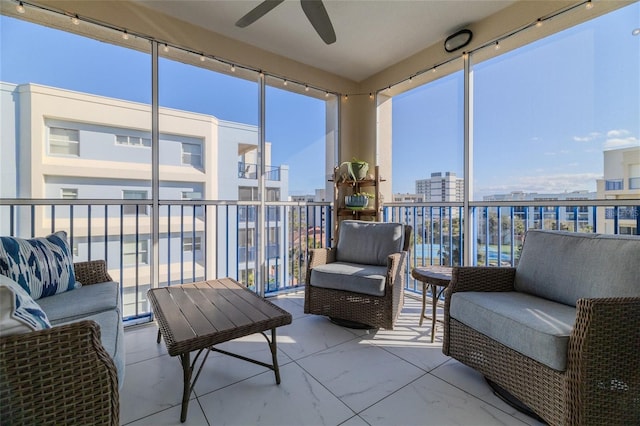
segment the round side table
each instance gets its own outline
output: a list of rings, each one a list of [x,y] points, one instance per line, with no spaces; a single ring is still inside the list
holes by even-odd
[[[433,265],[435,266],[417,267],[413,269],[411,275],[417,280],[422,282],[422,310],[419,323],[421,327],[424,318],[430,318],[425,315],[427,286],[430,288],[432,296],[432,319],[431,342],[434,342],[436,323],[437,302],[443,292],[450,283],[452,275],[452,267]],[[438,286],[441,289],[438,291]]]

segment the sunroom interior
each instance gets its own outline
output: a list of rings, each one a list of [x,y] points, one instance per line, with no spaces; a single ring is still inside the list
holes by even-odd
[[[428,322],[419,326],[421,285],[408,277],[406,303],[394,330],[347,329],[303,312],[305,263],[309,248],[330,246],[337,228],[332,210],[335,168],[356,157],[380,170],[381,220],[408,223],[421,235],[414,237],[409,268],[432,264],[514,266],[526,228],[640,234],[640,154],[639,89],[640,26],[637,1],[452,1],[385,2],[324,1],[338,34],[334,49],[320,40],[294,0],[288,0],[263,17],[266,23],[243,34],[230,24],[261,2],[2,0],[0,17],[73,35],[63,60],[100,64],[104,68],[93,79],[94,87],[120,85],[126,89],[111,92],[79,86],[57,87],[48,80],[20,80],[7,64],[28,55],[9,21],[3,21],[0,82],[3,86],[0,209],[0,234],[29,238],[62,229],[68,232],[75,260],[107,259],[109,272],[124,288],[122,298],[125,323],[126,373],[120,396],[120,424],[180,424],[180,364],[155,342],[157,330],[146,294],[150,288],[231,276],[293,314],[294,323],[281,331],[279,355],[284,382],[276,387],[268,371],[217,355],[207,363],[193,392],[187,424],[326,424],[330,425],[419,424],[544,424],[542,419],[519,412],[495,395],[478,373],[442,354],[441,328],[432,344]],[[603,128],[598,115],[618,105],[614,100],[579,117],[566,113],[583,133],[563,136],[620,150],[621,175],[603,176],[602,148],[595,173],[577,172],[594,182],[593,197],[517,198],[517,188],[506,184],[492,187],[493,193],[477,192],[484,183],[478,171],[527,162],[527,152],[515,145],[490,145],[476,123],[491,115],[494,133],[509,133],[505,105],[488,112],[477,99],[488,96],[481,77],[485,65],[555,35],[617,13],[636,16],[620,32],[634,43],[629,57],[589,56],[594,61],[610,61],[610,75],[596,68],[585,70],[585,98],[596,104],[598,83],[628,76],[618,68],[631,68],[626,101],[620,101],[621,128]],[[131,158],[74,155],[71,133],[53,134],[52,128],[73,128],[76,121],[81,132],[124,127],[129,130],[114,145],[151,149]],[[443,164],[415,172],[415,180],[451,170],[463,179],[457,198],[411,199],[414,186],[397,186],[405,168],[420,167],[423,155]],[[290,127],[305,114],[312,115],[314,149],[282,155],[277,138],[288,131],[286,116],[299,106]],[[454,138],[424,141],[425,133],[400,132],[406,121],[425,121],[427,126],[452,119]],[[408,25],[389,13],[396,7],[438,30],[408,31],[407,46],[388,32]],[[268,359],[270,353],[257,336],[226,343],[226,348]],[[132,53],[117,64],[89,55],[93,41]],[[464,28],[472,31],[470,44],[450,53],[443,48],[446,37]],[[228,105],[229,110],[244,110],[221,118],[198,106],[189,106],[188,98]],[[314,174],[315,198],[297,187],[301,169]],[[584,50],[604,51],[596,35],[576,38]],[[553,78],[554,61],[535,78],[542,88]],[[185,81],[180,66],[205,73],[195,81]],[[122,178],[145,183],[109,192]],[[574,162],[567,156],[554,176],[561,179]],[[410,103],[426,87],[435,89],[422,103]],[[578,92],[572,87],[548,102],[560,102]],[[577,45],[562,40],[569,62]],[[61,138],[63,156],[56,155],[53,135]],[[7,127],[7,116],[30,131]],[[55,74],[55,56],[50,56],[46,73]],[[537,97],[529,108],[516,113],[535,115]],[[47,33],[35,34],[28,43],[42,43]],[[511,192],[512,198],[490,198],[487,194]],[[406,111],[425,105],[423,117]],[[87,49],[76,47],[76,39],[89,40]],[[557,192],[575,190],[575,186],[558,186]],[[242,88],[236,97],[225,85]],[[355,31],[368,32],[366,37],[350,37]],[[426,12],[449,17],[441,22]],[[546,61],[542,46],[536,60]],[[134,86],[142,95],[124,93]]]

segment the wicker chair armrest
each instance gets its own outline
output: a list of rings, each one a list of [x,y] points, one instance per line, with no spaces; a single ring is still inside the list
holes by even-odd
[[[404,272],[406,268],[406,264],[407,252],[403,251],[404,252],[394,253],[388,256],[387,267],[387,273],[385,286],[388,288],[392,287],[396,283],[400,283],[400,285],[404,285],[402,278]]]
[[[88,285],[105,282],[113,281],[107,271],[106,262],[103,260],[91,261],[74,263],[74,269],[76,280],[84,285]]]
[[[309,284],[312,269],[317,266],[335,262],[336,252],[335,248],[317,248],[309,250],[309,254],[306,271],[305,284]]]
[[[452,273],[452,279],[450,284],[447,288],[447,293],[451,293],[462,291],[513,291],[514,287],[514,282],[516,269],[508,267],[454,267]]]
[[[48,329],[0,338],[0,373],[2,380],[0,387],[0,418],[11,419],[17,424],[104,424],[119,425],[119,401],[117,371],[114,362],[101,344],[99,326],[93,321],[85,320]]]
[[[336,261],[336,248],[317,248],[309,250],[309,260],[308,264],[309,268],[325,264],[332,263]]]
[[[640,418],[640,367],[640,297],[619,298],[579,299],[576,308],[576,322],[568,343],[567,376],[568,407],[566,411],[568,424],[605,424],[615,419],[616,424],[635,424]]]

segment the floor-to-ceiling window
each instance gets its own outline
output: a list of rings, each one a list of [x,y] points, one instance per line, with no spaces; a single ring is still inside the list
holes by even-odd
[[[159,154],[160,198],[167,203],[161,207],[160,270],[160,284],[191,282],[218,276],[231,276],[251,286],[255,284],[255,259],[256,205],[235,205],[236,201],[259,201],[250,195],[256,193],[258,186],[259,98],[259,73],[175,47],[159,44]],[[223,200],[235,203],[231,206],[197,204],[202,201]]]
[[[411,259],[414,267],[429,264],[460,264],[461,209],[445,204],[463,201],[465,178],[464,174],[463,101],[464,84],[462,71],[456,71],[394,97],[392,119],[393,126],[392,179],[394,201],[417,203],[415,207],[392,209],[389,213],[392,217],[410,224],[414,227],[414,245]],[[424,203],[440,203],[439,207]]]
[[[150,282],[150,206],[146,200],[151,199],[151,108],[151,42],[133,36],[78,20],[65,19],[57,29],[6,16],[0,16],[0,68],[2,137],[0,141],[0,167],[2,171],[1,198],[52,199],[52,203],[24,206],[0,206],[0,234],[24,237],[43,236],[59,229],[67,232],[74,260],[104,259],[113,278],[123,284],[123,316],[134,316],[146,309],[142,300]],[[50,21],[53,14],[27,7],[25,13],[29,19]],[[105,200],[99,203],[88,203],[90,199]],[[97,41],[87,35],[114,42]]]
[[[262,236],[265,246],[265,291],[273,291],[286,286],[298,286],[304,283],[307,253],[309,248],[326,246],[329,212],[326,207],[316,206],[311,203],[332,200],[333,194],[326,194],[327,179],[333,164],[332,154],[335,144],[333,132],[328,129],[327,97],[325,93],[299,83],[269,76],[266,80],[265,101],[265,191],[264,198],[267,203],[265,211],[265,231]],[[310,203],[304,206],[283,206],[274,202],[295,201]]]
[[[485,53],[470,56],[473,63],[473,140],[474,200],[519,201],[566,200],[566,205],[530,208],[493,208],[484,210],[475,231],[479,242],[478,261],[483,262],[486,255],[485,244],[495,251],[498,246],[508,253],[515,244],[518,251],[527,227],[576,231],[616,233],[612,218],[606,216],[611,208],[598,208],[598,212],[585,206],[572,206],[570,201],[613,198],[640,198],[640,191],[628,185],[640,163],[640,36],[636,35],[640,5],[636,3],[487,60],[480,60]],[[619,226],[635,227],[635,218],[625,217]]]
[[[640,147],[640,34],[637,18],[640,13],[640,4],[634,3],[531,43],[540,25],[531,25],[467,53],[469,73],[465,76],[461,60],[453,73],[439,79],[432,75],[441,70],[439,66],[424,70],[396,87],[379,92],[384,96],[389,92],[401,93],[392,97],[392,168],[394,202],[447,202],[445,195],[455,188],[451,178],[447,188],[445,167],[457,167],[469,195],[465,202],[469,209],[469,263],[507,266],[516,263],[526,229],[535,228],[612,233],[637,233],[638,207],[634,203],[627,207],[624,202],[597,206],[596,200],[635,200],[639,199]],[[572,24],[574,9],[549,17],[539,24],[564,28]],[[465,153],[463,77],[468,77],[469,122],[467,139],[469,148]],[[406,211],[403,221],[421,223],[422,207],[405,207],[388,209],[391,215],[396,211]],[[441,130],[458,118],[451,128],[458,139],[444,137]],[[429,232],[418,227],[415,241],[424,241]],[[469,158],[471,175],[464,176],[464,157]],[[452,88],[444,100],[435,96],[448,86]],[[428,253],[434,259],[435,241]],[[460,83],[453,89],[452,82],[459,76]],[[428,80],[416,88],[419,79]],[[446,255],[433,263],[448,260]]]
[[[150,287],[229,275],[261,291],[267,286],[256,285],[261,251],[265,260],[263,281],[269,280],[267,292],[299,284],[287,270],[289,233],[298,231],[284,225],[289,211],[277,203],[291,201],[288,172],[297,169],[297,194],[313,194],[324,186],[333,161],[325,156],[336,144],[337,112],[323,90],[299,84],[299,89],[272,96],[268,143],[262,147],[260,135],[265,133],[265,123],[259,119],[260,110],[268,106],[259,93],[265,79],[257,70],[149,39],[142,35],[88,22],[84,19],[25,4],[25,12],[14,17],[2,16],[2,69],[2,142],[0,149],[3,201],[16,198],[61,200],[50,202],[25,201],[21,206],[4,202],[0,209],[1,235],[40,236],[58,228],[68,230],[75,260],[106,259],[113,278],[122,283],[125,318],[149,314],[146,292]],[[152,51],[158,51],[158,128],[153,127]],[[154,187],[156,133],[158,151],[158,193]],[[153,233],[154,217],[158,220],[159,234],[157,240]],[[60,29],[44,27],[30,22],[45,22]],[[261,215],[269,229],[258,229]],[[328,131],[327,118],[331,114],[333,128]],[[276,203],[265,209],[262,203]],[[327,200],[318,192],[317,199]]]

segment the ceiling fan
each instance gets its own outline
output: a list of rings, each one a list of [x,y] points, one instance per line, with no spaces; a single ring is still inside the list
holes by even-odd
[[[323,41],[327,44],[333,44],[336,40],[336,36],[328,14],[321,0],[300,0],[303,11],[314,28]],[[285,0],[265,0],[250,11],[236,22],[237,27],[243,28],[253,23]]]

